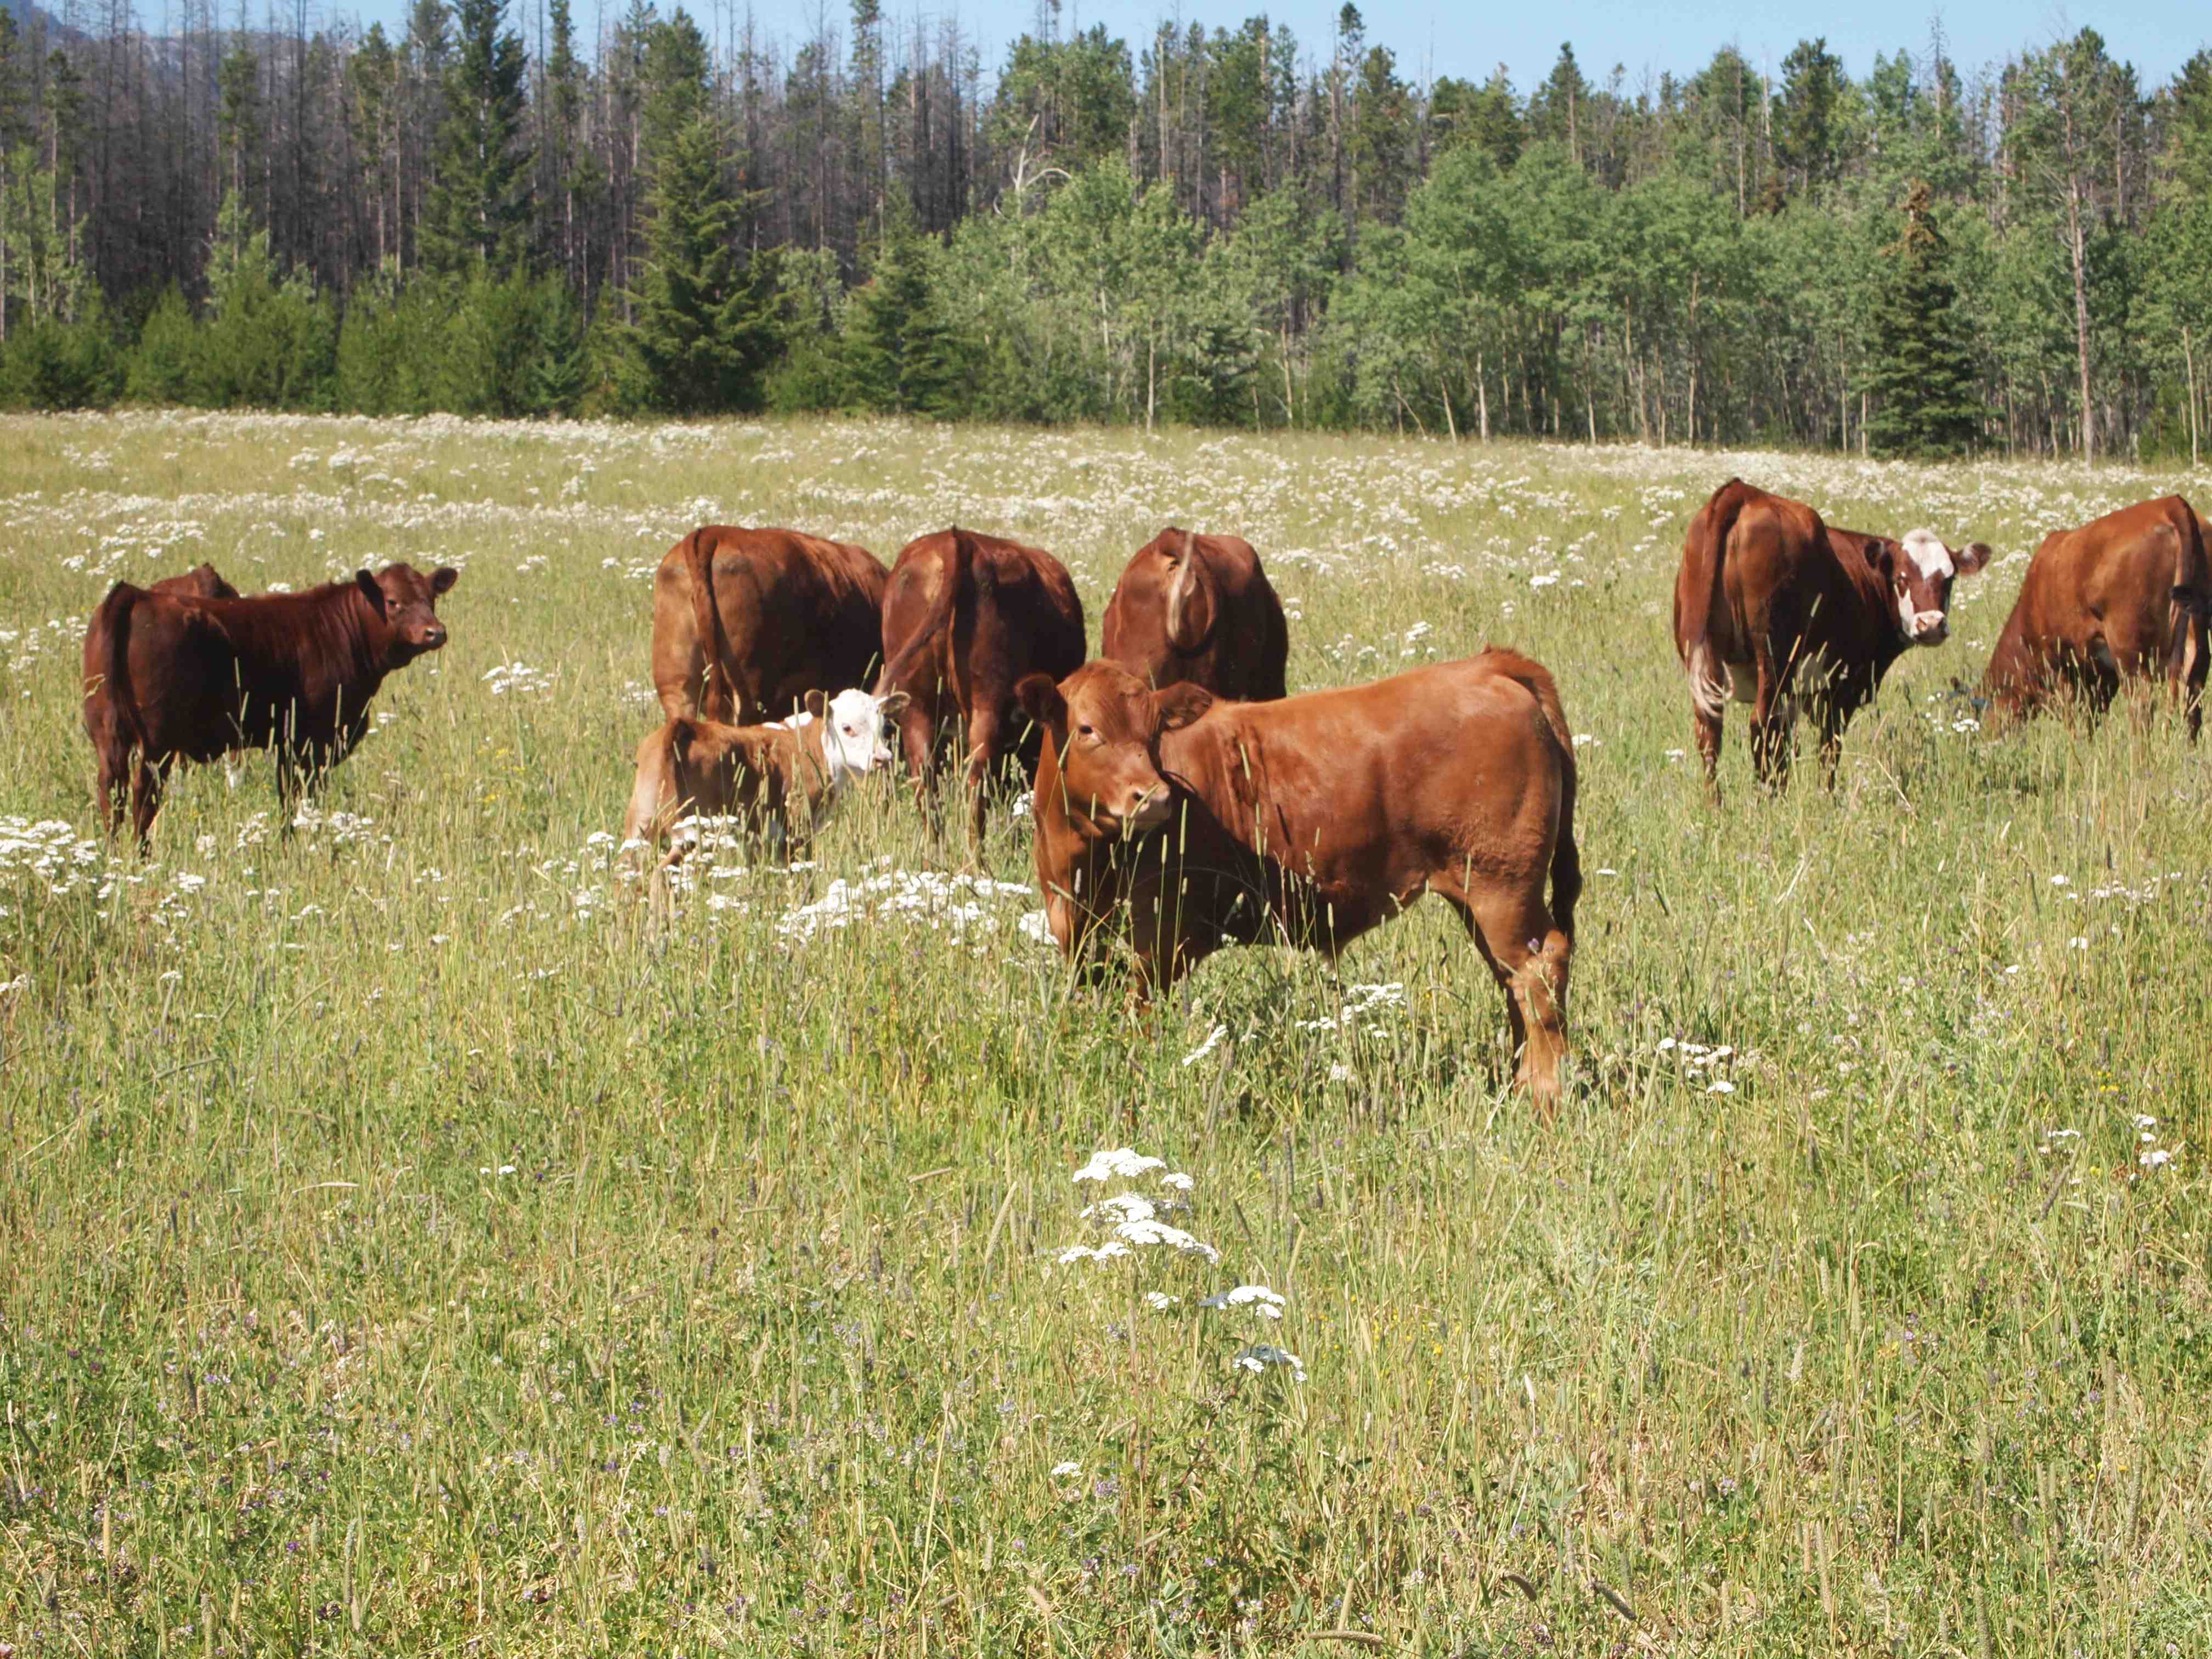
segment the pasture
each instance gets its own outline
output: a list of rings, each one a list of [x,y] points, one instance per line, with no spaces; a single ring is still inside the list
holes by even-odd
[[[617,427],[148,415],[0,422],[0,1655],[805,1654],[2203,1653],[2212,1642],[2212,761],[2164,714],[1984,739],[1950,678],[1978,676],[2041,534],[2177,488],[2207,505],[2212,477],[1990,464],[1936,470],[1802,457],[824,423]],[[1294,693],[1511,642],[1554,670],[1578,747],[1583,862],[1566,1104],[1548,1129],[1511,1093],[1499,996],[1449,913],[1432,902],[1326,964],[1275,951],[1224,952],[1148,1020],[1070,982],[1035,927],[1026,820],[995,809],[981,879],[890,776],[870,778],[798,868],[705,860],[667,925],[633,899],[612,856],[648,691],[649,573],[672,540],[706,520],[792,525],[894,552],[954,519],[1054,549],[1075,572],[1091,632],[1123,560],[1171,520],[1248,536],[1290,609]],[[265,757],[179,775],[146,860],[98,841],[76,704],[82,623],[115,577],[144,580],[206,558],[248,592],[397,559],[461,566],[447,647],[385,685],[372,734],[288,836]],[[1838,787],[1758,797],[1732,708],[1717,812],[1705,802],[1666,617],[1687,515],[1734,471],[1856,527],[1987,540],[1998,557],[1960,592],[1951,644],[1905,659],[1846,737]],[[1083,1206],[1129,1188],[1213,1249],[1063,1261],[1099,1237]],[[1164,1166],[1077,1183],[1094,1152],[1129,1146]]]

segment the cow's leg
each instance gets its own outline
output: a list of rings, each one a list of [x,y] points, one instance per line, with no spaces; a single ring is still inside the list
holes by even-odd
[[[1814,711],[1820,733],[1820,755],[1826,786],[1832,793],[1836,787],[1840,758],[1840,745],[1844,723],[1841,700],[1835,696],[1825,696],[1817,702]]]
[[[937,833],[935,793],[938,738],[937,714],[933,701],[917,696],[911,698],[899,721],[901,745],[918,805],[933,836]]]
[[[114,730],[114,722],[108,722],[105,728],[94,733],[96,763],[95,809],[111,837],[120,830],[126,810],[132,758],[131,744]]]
[[[1548,1120],[1556,1111],[1562,1092],[1560,1069],[1566,1050],[1564,1024],[1571,945],[1539,896],[1473,896],[1472,902],[1447,892],[1506,997],[1509,1029],[1516,1056],[1516,1083],[1528,1091],[1540,1114]]]
[[[142,752],[138,757],[132,786],[133,827],[141,854],[150,853],[150,831],[161,804],[161,795],[171,759],[167,757],[156,763]]]
[[[1719,796],[1717,773],[1723,738],[1723,717],[1720,712],[1709,713],[1693,705],[1693,725],[1697,749],[1703,763],[1708,790],[1717,801]]]
[[[1768,653],[1759,653],[1750,741],[1754,772],[1759,781],[1778,793],[1787,787],[1791,730],[1795,712],[1788,684]]]
[[[1000,748],[1001,724],[996,706],[979,696],[967,728],[967,757],[963,776],[968,817],[968,854],[970,866],[980,870],[982,863],[987,795]]]

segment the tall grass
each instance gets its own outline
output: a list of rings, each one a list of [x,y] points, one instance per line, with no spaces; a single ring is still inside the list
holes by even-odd
[[[0,424],[0,815],[69,823],[0,842],[0,1647],[21,1655],[718,1652],[1120,1654],[1474,1653],[2203,1653],[2212,1635],[2212,1299],[2207,1279],[2208,761],[2156,714],[1984,740],[1948,678],[1976,675],[2042,532],[2199,478],[1997,465],[1929,471],[1792,457],[960,430],[891,424],[612,428],[136,416]],[[1226,952],[1149,1020],[1071,984],[1020,924],[1029,895],[950,884],[957,863],[890,778],[874,779],[796,870],[716,866],[664,924],[606,867],[648,698],[649,568],[678,533],[709,519],[804,526],[879,550],[957,519],[1054,548],[1097,614],[1124,558],[1171,520],[1248,534],[1293,608],[1292,686],[1331,685],[1510,641],[1555,670],[1581,746],[1583,861],[1569,1103],[1548,1129],[1507,1091],[1501,1001],[1449,915],[1421,908],[1329,966],[1276,951]],[[95,846],[76,702],[81,623],[115,575],[147,579],[206,557],[248,588],[395,558],[463,564],[446,650],[386,684],[381,726],[288,837],[264,760],[181,776],[145,861]],[[1705,804],[1665,618],[1686,517],[1731,470],[1816,502],[1838,523],[1990,541],[2000,562],[1961,593],[1953,644],[1905,662],[1847,738],[1838,788],[1755,795],[1734,712],[1719,811]],[[1128,1145],[1192,1178],[1170,1221],[1219,1251],[1062,1261],[1103,1189],[1069,1178],[1095,1150]],[[998,811],[987,859],[994,882],[1029,880],[1026,821]],[[1245,1282],[1285,1297],[1279,1322],[1200,1299]],[[1262,1343],[1303,1364],[1239,1366]]]

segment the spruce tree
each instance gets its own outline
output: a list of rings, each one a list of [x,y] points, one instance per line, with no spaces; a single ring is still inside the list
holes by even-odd
[[[502,273],[518,259],[532,208],[530,157],[523,140],[527,59],[519,35],[502,29],[506,0],[457,0],[458,52],[447,75],[447,115],[439,134],[435,180],[422,228],[421,245],[424,263],[437,271],[460,273],[485,264]]]
[[[855,293],[848,311],[848,372],[852,394],[863,406],[883,412],[939,416],[951,413],[958,376],[952,337],[933,293],[924,240],[915,228],[909,203],[902,191],[892,195],[885,239],[867,284]]]
[[[1907,192],[1904,234],[1883,254],[1890,263],[1876,301],[1875,359],[1866,386],[1875,403],[1867,432],[1870,448],[1878,454],[1936,457],[1956,456],[1975,448],[1987,410],[1981,401],[1968,325],[1958,306],[1948,245],[1935,222],[1930,190],[1926,181],[1915,179]]]
[[[647,200],[646,260],[632,295],[634,320],[623,330],[626,401],[670,412],[709,412],[751,407],[757,401],[757,378],[772,336],[771,303],[738,257],[739,229],[749,204],[731,182],[726,131],[708,101],[706,45],[693,21],[683,11],[657,27],[647,55],[654,82],[643,116],[651,183]]]

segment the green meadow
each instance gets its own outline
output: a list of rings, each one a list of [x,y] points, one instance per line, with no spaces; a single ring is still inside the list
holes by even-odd
[[[1795,455],[852,423],[497,424],[179,415],[0,420],[0,1656],[301,1655],[2202,1654],[2212,1648],[2211,760],[2154,702],[1990,738],[1968,696],[2040,536],[2155,493],[2212,502],[2212,476],[2002,463],[1928,468]],[[1051,548],[1075,573],[1092,632],[1122,562],[1171,521],[1250,538],[1291,611],[1292,690],[1351,683],[1510,642],[1553,669],[1577,743],[1583,863],[1566,1103],[1547,1127],[1511,1091],[1501,997],[1446,908],[1421,907],[1331,963],[1272,949],[1224,952],[1148,1016],[1072,981],[1035,932],[1027,818],[998,802],[980,876],[891,775],[871,777],[798,866],[719,848],[663,915],[640,899],[616,844],[635,743],[649,726],[650,571],[700,521],[790,524],[878,551],[956,520]],[[179,776],[146,859],[100,837],[77,706],[82,625],[112,580],[147,580],[206,558],[248,592],[395,560],[460,566],[446,647],[386,684],[374,732],[289,826],[265,756]],[[1950,644],[1905,660],[1849,732],[1834,792],[1804,763],[1787,795],[1759,794],[1732,708],[1717,808],[1704,793],[1667,617],[1687,517],[1732,471],[1814,503],[1836,524],[1990,543],[1992,568],[1960,588]],[[1206,1249],[1063,1256],[1107,1237],[1091,1206],[1129,1192]],[[1127,1148],[1127,1174],[1077,1182],[1095,1153]]]

